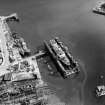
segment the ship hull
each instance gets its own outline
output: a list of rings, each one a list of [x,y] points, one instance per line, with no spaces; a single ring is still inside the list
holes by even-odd
[[[55,64],[57,68],[58,72],[60,72],[60,74],[64,77],[62,78],[67,78],[64,67],[62,65],[59,60],[58,61],[52,50],[46,41],[44,41],[44,44],[49,53]]]

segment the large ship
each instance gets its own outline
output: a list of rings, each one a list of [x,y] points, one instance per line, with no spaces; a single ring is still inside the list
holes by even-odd
[[[69,66],[70,66],[70,62],[64,51],[62,49],[58,44],[56,41],[57,40],[52,39],[51,41],[50,39],[50,45],[52,48],[52,49],[57,56],[58,58],[62,63],[63,64]]]
[[[73,59],[73,57],[69,52],[68,48],[63,44],[64,43],[60,41],[58,37],[55,38],[49,41],[49,42],[48,44],[45,40],[44,42],[45,46],[50,54],[54,61],[54,63],[56,63],[58,70],[64,78],[65,78],[72,75],[72,74],[76,74],[79,73],[80,70],[79,70],[77,62]]]

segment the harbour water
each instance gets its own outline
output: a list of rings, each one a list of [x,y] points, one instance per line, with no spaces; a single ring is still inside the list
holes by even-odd
[[[98,0],[0,0],[0,15],[7,15],[15,12],[19,14],[20,19],[20,23],[10,23],[10,26],[12,30],[17,32],[21,34],[21,36],[25,39],[29,46],[32,51],[34,51],[37,46],[43,44],[43,40],[47,39],[48,40],[50,39],[57,34],[59,34],[58,36],[68,45],[71,50],[74,57],[81,62],[83,74],[75,79],[71,80],[72,79],[65,80],[51,77],[44,75],[43,78],[47,76],[46,80],[52,87],[57,88],[57,94],[61,99],[61,100],[66,102],[70,105],[104,105],[105,103],[105,102],[104,98],[98,99],[94,96],[94,90],[96,86],[96,85],[104,83],[105,85],[105,53],[105,17],[97,14],[92,13],[92,9],[97,1]],[[104,77],[103,79],[100,79],[100,75],[103,75]],[[43,68],[44,72],[46,68]]]

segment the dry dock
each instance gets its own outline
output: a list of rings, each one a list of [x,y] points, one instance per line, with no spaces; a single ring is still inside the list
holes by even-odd
[[[0,17],[0,40],[1,44],[0,47],[3,60],[2,64],[0,66],[0,74],[1,78],[0,85],[0,105],[39,105],[65,105],[65,103],[61,102],[59,98],[55,95],[56,91],[52,91],[47,84],[43,79],[40,72],[38,65],[37,60],[38,59],[44,55],[45,55],[45,53],[41,51],[37,54],[30,56],[26,56],[24,55],[26,53],[23,53],[27,50],[25,42],[22,42],[24,40],[21,38],[13,39],[13,37],[8,25],[6,22],[6,18],[13,16],[13,20],[15,16],[12,15],[5,17]],[[24,44],[24,46],[20,48],[15,46],[20,45],[20,41],[22,45]],[[21,56],[20,52],[21,54],[22,52],[23,56]],[[14,42],[18,41],[17,42],[17,43]],[[9,59],[11,58],[12,60]],[[17,37],[16,35],[15,37]],[[26,57],[23,57],[24,56]]]

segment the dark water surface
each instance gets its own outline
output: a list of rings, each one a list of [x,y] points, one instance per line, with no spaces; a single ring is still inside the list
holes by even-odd
[[[105,105],[105,102],[103,98],[97,100],[94,96],[93,92],[96,85],[100,83],[105,83],[105,80],[100,80],[99,77],[102,73],[105,77],[105,23],[105,17],[100,15],[94,14],[91,10],[94,5],[95,7],[96,0],[0,0],[0,15],[6,15],[10,14],[14,12],[17,12],[21,20],[20,24],[15,23],[10,25],[12,29],[18,32],[24,37],[26,41],[29,45],[33,51],[36,47],[42,43],[44,39],[50,39],[55,33],[59,33],[62,35],[58,35],[65,41],[68,46],[72,46],[72,52],[76,59],[80,59],[82,63],[85,73],[85,78],[79,79],[82,77],[72,80],[65,80],[53,79],[53,80],[49,77],[45,79],[49,81],[49,83],[50,83],[54,85],[55,87],[63,89],[62,91],[58,92],[58,96],[62,99],[60,100],[65,101],[70,105]],[[84,84],[84,86],[82,89],[83,92],[81,97],[80,87]]]

